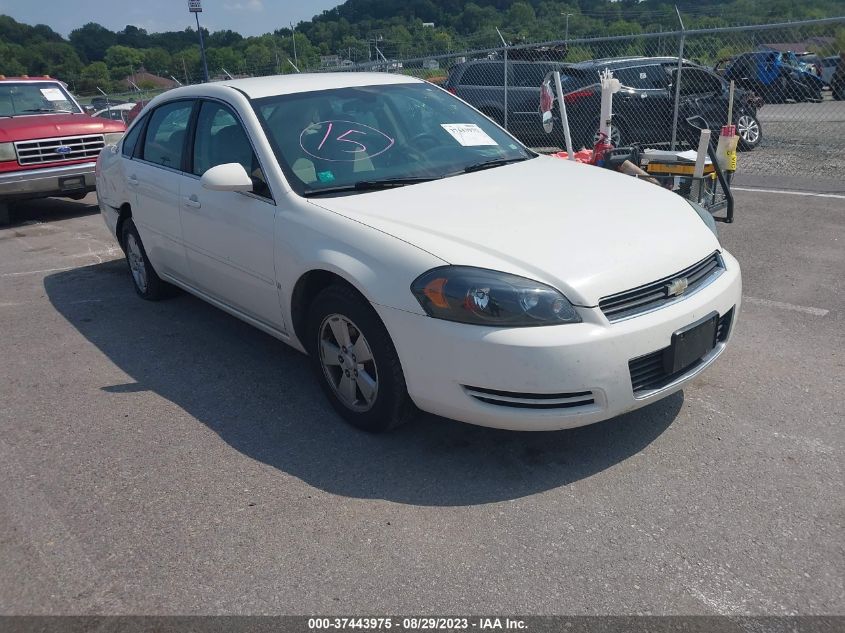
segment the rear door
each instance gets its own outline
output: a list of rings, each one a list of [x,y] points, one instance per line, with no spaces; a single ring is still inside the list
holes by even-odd
[[[148,256],[158,274],[174,277],[183,280],[187,277],[188,267],[182,240],[182,233],[179,212],[179,197],[188,126],[196,101],[191,99],[168,102],[158,107],[148,115],[141,141],[137,144],[132,160],[125,163],[125,175],[129,191],[135,193],[132,205],[132,219],[138,230]]]
[[[458,96],[501,125],[504,119],[504,63],[494,61],[486,61],[484,62],[473,62],[466,65],[462,74],[453,87]]]
[[[180,203],[185,245],[194,287],[246,315],[277,330],[284,330],[275,278],[274,255],[274,228],[276,205],[250,140],[239,117],[231,107],[219,101],[204,100],[199,107],[187,173],[182,178]],[[252,178],[254,189],[251,193],[213,191],[203,188],[200,178],[209,168],[226,163],[240,163]]]
[[[534,139],[544,135],[541,117],[539,111],[540,87],[546,75],[552,68],[549,63],[537,62],[514,62],[510,64],[512,80],[509,84],[508,94],[509,130],[521,139]]]

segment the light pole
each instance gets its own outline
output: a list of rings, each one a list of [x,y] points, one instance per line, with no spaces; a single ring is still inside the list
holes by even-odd
[[[202,32],[199,21],[198,15],[203,11],[202,7],[201,0],[188,0],[188,4],[189,12],[194,13],[196,20],[197,28],[199,36],[202,62],[205,83],[209,81],[209,76],[204,45],[204,41]]]

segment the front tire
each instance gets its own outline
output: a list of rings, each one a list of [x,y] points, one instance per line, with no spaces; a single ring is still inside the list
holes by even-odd
[[[134,287],[139,296],[147,300],[156,301],[165,297],[167,293],[167,284],[158,277],[149,260],[137,229],[130,218],[124,222],[122,230],[122,243],[133,282]]]
[[[354,427],[371,432],[383,432],[397,427],[410,419],[416,410],[408,395],[403,372],[394,346],[386,329],[374,309],[354,289],[334,284],[320,292],[309,307],[308,326],[308,344],[313,370],[323,390],[336,412]]]

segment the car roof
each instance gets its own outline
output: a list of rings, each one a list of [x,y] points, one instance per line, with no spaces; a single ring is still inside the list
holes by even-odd
[[[307,73],[229,80],[172,89],[167,94],[183,96],[204,96],[204,85],[223,86],[239,90],[252,99],[279,95],[351,87],[419,83],[426,83],[419,79],[403,75],[384,73],[344,72],[346,73]]]
[[[135,108],[137,104],[134,102],[130,102],[132,103],[116,104],[99,110],[94,114],[99,114],[110,110],[123,111],[129,111]]]
[[[0,82],[30,83],[59,83],[65,86],[67,85],[65,82],[48,76],[23,76],[17,77],[0,75]]]
[[[571,64],[572,67],[582,69],[589,68],[593,68],[597,66],[617,66],[619,67],[640,64],[658,64],[673,63],[677,64],[678,57],[655,57],[633,56],[631,57],[621,57],[594,59]],[[683,59],[684,64],[695,64],[691,60]]]

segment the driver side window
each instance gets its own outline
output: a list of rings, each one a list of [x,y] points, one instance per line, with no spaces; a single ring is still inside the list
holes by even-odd
[[[197,119],[192,164],[192,173],[197,176],[202,176],[209,168],[228,163],[240,163],[253,181],[254,189],[253,193],[261,197],[272,198],[268,184],[245,131],[239,121],[228,107],[216,102],[204,101],[201,105]]]

